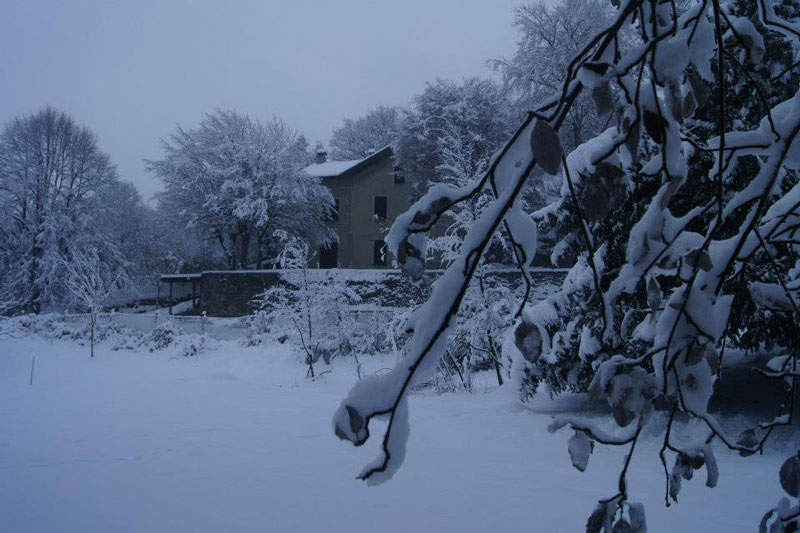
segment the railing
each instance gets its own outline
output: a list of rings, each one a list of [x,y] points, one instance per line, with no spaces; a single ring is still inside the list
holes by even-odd
[[[214,318],[203,316],[189,316],[171,315],[165,309],[154,312],[142,313],[108,312],[97,313],[98,320],[112,322],[126,328],[147,333],[151,332],[158,326],[170,320],[188,333],[206,334],[213,338],[221,340],[237,339],[246,336],[248,329],[248,321],[250,317],[220,318]],[[87,313],[68,313],[57,315],[58,319],[68,323],[88,323],[91,315]]]

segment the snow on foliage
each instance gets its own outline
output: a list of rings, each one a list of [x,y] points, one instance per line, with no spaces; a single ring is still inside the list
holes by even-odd
[[[319,179],[301,171],[311,162],[306,140],[276,118],[264,123],[231,111],[218,110],[203,119],[197,129],[187,130],[180,127],[163,145],[164,158],[147,162],[148,170],[163,180],[166,189],[159,200],[172,208],[185,228],[198,228],[222,250],[230,268],[248,268],[255,248],[257,264],[277,253],[281,247],[275,233],[279,230],[304,239],[314,247],[335,239],[335,234],[329,223],[334,201],[328,189],[320,184]]]
[[[99,149],[96,136],[64,113],[48,107],[34,114],[14,119],[7,124],[0,135],[0,222],[0,314],[37,313],[51,306],[66,306],[71,292],[65,286],[65,267],[71,264],[74,250],[97,249],[105,258],[118,255],[114,222],[98,200],[120,186],[115,169],[108,156]]]
[[[665,2],[619,0],[606,26],[582,44],[565,67],[563,81],[550,99],[541,100],[481,175],[460,186],[435,185],[395,223],[386,242],[410,274],[418,276],[427,251],[423,236],[446,212],[489,191],[489,196],[457,243],[458,254],[434,286],[430,298],[408,321],[413,334],[407,356],[389,373],[356,383],[333,417],[335,435],[358,446],[369,438],[372,418],[387,419],[380,454],[359,476],[371,483],[387,481],[402,463],[408,432],[408,391],[432,372],[442,356],[467,293],[495,232],[506,231],[519,265],[528,265],[536,234],[528,224],[517,224],[520,194],[536,166],[563,177],[562,197],[536,220],[560,228],[577,259],[560,292],[535,305],[517,309],[513,342],[505,343],[514,385],[528,398],[542,382],[553,395],[564,390],[587,391],[591,399],[607,401],[615,430],[576,418],[557,418],[550,430],[568,426],[576,432],[568,447],[574,466],[584,469],[593,444],[629,446],[614,495],[600,502],[588,520],[587,531],[646,531],[643,506],[629,501],[626,475],[642,429],[656,408],[663,410],[661,459],[668,482],[664,502],[677,501],[682,482],[704,467],[709,488],[719,478],[712,445],[723,445],[746,456],[760,451],[774,428],[789,423],[797,389],[798,325],[800,186],[796,177],[800,107],[797,79],[790,68],[798,58],[798,6],[772,0]],[[708,409],[727,343],[756,343],[746,332],[765,332],[764,324],[779,324],[780,334],[771,343],[785,358],[763,373],[788,383],[779,416],[732,437]],[[568,120],[581,94],[592,92],[594,105],[608,115],[608,128],[579,143],[566,156],[557,132]],[[670,435],[685,416],[706,428],[695,443],[677,444]],[[794,531],[798,514],[787,500],[764,519],[778,518],[770,531]],[[755,323],[739,313],[739,306],[762,307]],[[793,466],[784,477],[795,481]]]
[[[393,143],[397,132],[400,113],[397,108],[384,106],[380,106],[369,111],[362,117],[354,119],[345,119],[342,125],[334,130],[330,143],[332,159],[339,161],[360,160]]]

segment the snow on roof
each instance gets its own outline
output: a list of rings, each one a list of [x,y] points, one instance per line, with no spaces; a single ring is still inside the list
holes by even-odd
[[[373,152],[366,157],[360,160],[338,161],[330,161],[322,163],[318,163],[310,165],[304,169],[306,173],[314,177],[329,177],[338,176],[355,167],[361,163],[375,158],[379,158],[387,153],[391,153],[391,144],[379,150]]]
[[[348,161],[330,161],[323,163],[319,163],[310,165],[304,169],[306,173],[313,177],[327,177],[340,175],[362,161],[363,160],[352,160]]]

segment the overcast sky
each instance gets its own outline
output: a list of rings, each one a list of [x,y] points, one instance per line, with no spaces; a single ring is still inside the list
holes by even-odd
[[[275,114],[313,141],[328,142],[331,131],[346,117],[355,117],[380,104],[405,104],[432,79],[492,75],[484,62],[489,58],[512,55],[516,38],[512,25],[514,7],[523,0],[470,0],[202,1],[160,1],[0,0],[0,123],[48,104],[63,110],[98,134],[101,146],[118,165],[121,177],[135,183],[147,198],[160,187],[157,181],[145,173],[142,159],[160,156],[160,139],[168,137],[177,123],[190,128],[216,107],[234,109],[262,119]]]

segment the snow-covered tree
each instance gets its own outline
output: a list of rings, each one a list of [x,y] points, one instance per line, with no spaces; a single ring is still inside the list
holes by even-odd
[[[470,77],[461,83],[445,80],[438,80],[427,85],[423,92],[413,98],[411,108],[402,112],[397,138],[394,144],[396,161],[405,176],[420,192],[432,184],[444,182],[455,183],[470,179],[485,168],[493,153],[501,146],[511,130],[511,109],[500,86],[490,80]]]
[[[492,196],[462,239],[458,256],[408,323],[413,332],[407,357],[390,373],[359,381],[334,415],[335,434],[359,446],[369,439],[372,418],[387,419],[379,456],[359,476],[372,484],[388,480],[403,461],[408,433],[408,392],[433,372],[446,348],[455,318],[494,234],[502,228],[516,241],[523,260],[535,251],[536,226],[523,210],[520,195],[536,167],[563,177],[562,198],[548,210],[554,217],[574,217],[572,245],[579,249],[578,258],[559,293],[536,305],[515,308],[516,326],[505,347],[511,362],[512,385],[526,391],[525,381],[546,379],[546,369],[566,359],[566,384],[586,383],[589,398],[608,403],[614,428],[581,418],[557,417],[550,429],[572,428],[569,451],[574,467],[585,470],[594,444],[628,447],[613,496],[600,501],[587,522],[587,532],[646,531],[644,508],[630,499],[626,477],[644,425],[650,434],[660,430],[663,441],[659,454],[667,480],[665,502],[677,501],[682,481],[691,479],[694,471],[705,468],[707,486],[714,487],[719,476],[713,448],[721,445],[746,456],[761,451],[774,429],[790,424],[797,391],[800,308],[800,186],[794,174],[800,166],[800,95],[796,79],[787,84],[788,94],[767,91],[765,85],[784,83],[792,68],[760,68],[769,53],[783,53],[794,67],[800,48],[800,22],[796,3],[782,0],[724,1],[618,0],[611,22],[578,50],[566,67],[563,84],[531,112],[480,178],[465,187],[435,186],[395,222],[387,241],[406,271],[418,277],[425,265],[425,235],[445,211],[490,189]],[[708,409],[728,341],[735,337],[733,311],[744,298],[781,317],[780,323],[794,334],[773,348],[769,364],[756,370],[784,385],[785,400],[776,406],[778,415],[734,436]],[[567,154],[557,132],[569,122],[571,110],[583,92],[591,94],[599,115],[610,115],[609,128],[581,142]],[[794,532],[800,513],[788,501],[766,515],[761,531]],[[749,91],[748,121],[730,115],[729,99],[741,98]],[[774,281],[754,282],[746,273],[751,262],[765,264]],[[673,437],[679,426],[687,423],[705,429],[688,444]],[[789,465],[787,477],[790,496],[797,496],[797,469]],[[626,33],[636,33],[639,45],[625,47]],[[785,40],[785,47],[767,46],[770,39]],[[657,408],[666,414],[652,417]]]
[[[278,251],[274,234],[279,230],[304,239],[313,247],[329,241],[335,236],[329,221],[334,199],[318,179],[301,172],[310,161],[305,138],[298,135],[276,117],[265,124],[233,111],[218,110],[203,119],[197,129],[185,130],[181,127],[163,144],[164,158],[148,162],[148,169],[164,181],[166,191],[160,195],[160,201],[173,210],[182,227],[197,228],[216,241],[231,268],[247,268],[255,255],[255,263],[260,264]]]
[[[130,291],[130,297],[136,296],[147,290],[157,286],[160,274],[175,271],[167,258],[167,242],[180,242],[187,246],[192,246],[195,236],[184,232],[175,232],[173,228],[162,228],[157,210],[145,204],[136,188],[131,182],[118,181],[111,184],[100,192],[97,203],[97,224],[102,226],[108,242],[113,242],[115,248],[120,256],[127,264],[126,270],[131,282],[126,289]]]
[[[342,125],[334,130],[329,144],[331,149],[331,158],[341,161],[361,159],[393,143],[396,135],[399,118],[399,112],[397,108],[389,106],[380,106],[367,112],[364,116],[354,119],[346,118]]]
[[[103,252],[93,247],[85,248],[76,248],[71,251],[68,258],[63,261],[64,275],[64,284],[71,300],[78,310],[88,312],[90,319],[90,357],[94,358],[95,330],[98,316],[108,304],[111,298],[125,290],[131,281],[126,270],[128,266],[114,248],[109,246]]]
[[[607,279],[627,262],[628,236],[649,205],[658,182],[644,179],[630,182],[626,190],[609,188],[607,178],[600,185],[571,191],[568,182],[562,190],[562,198],[540,214],[543,227],[556,229],[563,237],[553,252],[554,263],[584,253],[581,263],[587,263],[584,229],[588,228],[594,249],[605,251],[601,267],[597,267],[599,280]],[[785,40],[767,32],[764,42],[769,52],[758,65],[752,64],[744,71],[739,61],[724,62],[725,76],[726,128],[741,130],[757,128],[765,111],[795,94],[798,79],[789,72],[774,81],[772,72],[780,72],[792,63]],[[544,357],[536,361],[537,371],[525,379],[525,390],[532,392],[539,381],[544,381],[552,392],[567,390],[586,391],[592,378],[597,354],[588,352],[582,340],[603,313],[602,302],[574,286],[563,293],[582,312],[564,311],[562,319],[571,325],[569,331],[553,333],[558,342],[552,347],[558,358]],[[756,253],[737,272],[735,288],[738,304],[732,309],[726,345],[751,349],[769,349],[775,344],[787,346],[795,327],[784,316],[758,306],[748,289],[752,281],[775,281],[775,274],[767,255]],[[697,205],[710,203],[717,192],[706,177],[715,164],[713,152],[693,147],[687,154],[687,168],[696,185],[677,190],[671,200],[676,212],[683,213]],[[713,137],[718,126],[719,88],[714,85],[707,87],[695,77],[694,82],[704,102],[695,112],[691,124],[692,139]],[[760,168],[754,155],[737,158],[728,179],[722,183],[722,195],[727,198],[755,176]],[[645,291],[617,300],[618,313],[628,318],[624,328],[634,328],[650,309]],[[734,16],[750,15],[753,24],[759,24],[752,4],[748,2],[732,2],[729,9]],[[725,223],[730,228],[740,226],[746,213],[740,212]],[[631,342],[638,344],[647,333],[644,328],[634,332]],[[784,189],[795,183],[794,171],[782,180]],[[659,276],[649,285],[654,288],[666,280]],[[792,261],[791,256],[780,254],[780,262]],[[611,167],[601,166],[600,172],[617,172]],[[733,53],[733,43],[726,53]]]
[[[556,2],[538,1],[516,7],[514,25],[518,34],[517,48],[513,56],[489,61],[490,66],[500,73],[515,111],[522,114],[541,105],[563,86],[571,59],[599,32],[609,24],[614,16],[614,9],[608,0],[560,0]],[[593,137],[608,125],[610,114],[597,112],[592,93],[585,91],[576,97],[567,116],[565,126],[558,130],[563,149],[568,152],[585,140]],[[548,203],[558,197],[558,182],[547,175],[541,168],[536,167],[530,181],[537,185],[526,189],[535,191]],[[566,228],[558,225],[549,225],[540,229],[540,256],[551,255],[556,242],[562,239]],[[623,28],[619,42],[620,48],[627,49],[636,38],[632,32]],[[575,256],[558,258],[556,266],[568,266]],[[539,220],[547,211],[534,214]],[[540,200],[537,207],[543,206]]]
[[[492,157],[508,136],[513,110],[506,94],[499,85],[489,80],[471,78],[460,84],[442,80],[427,86],[424,92],[414,99],[412,108],[404,114],[397,143],[397,160],[407,177],[419,185],[430,186],[465,187],[483,175],[491,163]],[[505,297],[495,286],[487,290],[484,263],[478,268],[476,287],[468,292],[468,315],[459,321],[457,337],[461,339],[458,360],[469,362],[488,359],[498,371],[502,329],[493,310],[503,303]],[[447,266],[458,258],[462,240],[492,197],[491,186],[442,214],[438,231],[432,234],[427,245],[428,253],[437,263]],[[508,231],[500,233],[493,246],[491,258],[505,260],[515,256],[503,257],[502,250],[516,245],[508,239]],[[526,188],[525,205],[541,206],[544,199],[538,190],[543,180],[532,180],[534,186]],[[484,326],[477,332],[471,323],[479,323]],[[497,381],[503,382],[499,372]],[[526,271],[525,280],[530,281]]]
[[[342,273],[336,269],[309,270],[309,247],[305,241],[282,233],[280,237],[284,246],[278,257],[282,281],[270,287],[257,298],[261,310],[266,316],[267,321],[273,324],[288,326],[297,343],[305,354],[305,362],[308,366],[308,377],[315,378],[318,374],[313,367],[321,358],[326,363],[338,355],[353,354],[359,378],[360,368],[357,351],[353,350],[354,317],[349,311],[348,306],[361,302],[359,295],[347,285]]]
[[[517,29],[519,38],[516,51],[512,57],[489,61],[490,65],[501,74],[517,109],[523,111],[535,108],[561,89],[566,78],[570,62],[590,40],[613,20],[614,10],[608,0],[561,0],[556,3],[539,0],[516,7],[514,25]],[[568,151],[602,130],[608,118],[597,114],[590,94],[582,93],[572,105],[567,116],[567,122],[560,135],[563,145]]]
[[[3,212],[0,222],[0,313],[39,312],[45,305],[57,303],[63,299],[62,268],[73,250],[102,240],[106,229],[98,220],[98,197],[103,190],[117,182],[116,170],[106,154],[100,150],[94,134],[64,113],[48,107],[34,114],[14,119],[6,125],[0,137],[0,202]]]

